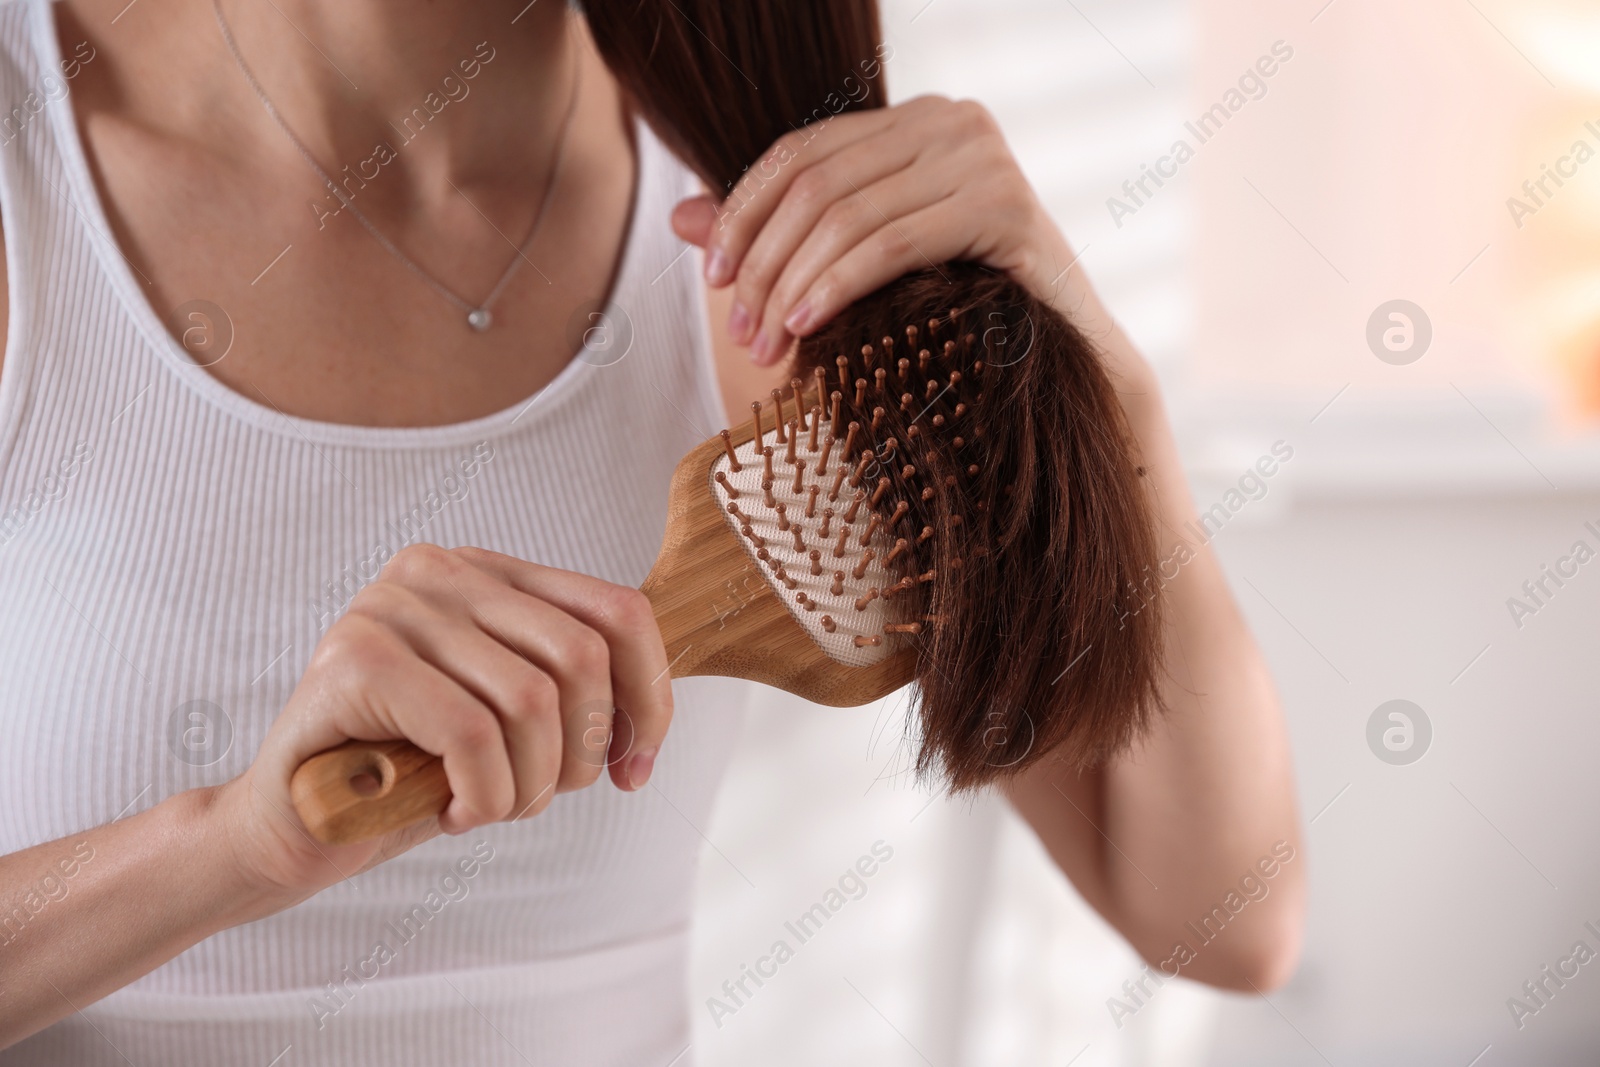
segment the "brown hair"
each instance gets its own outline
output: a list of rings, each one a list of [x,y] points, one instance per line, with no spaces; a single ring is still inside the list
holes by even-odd
[[[874,459],[872,475],[908,506],[901,529],[919,532],[900,564],[926,590],[917,645],[919,771],[940,774],[953,789],[968,789],[1020,771],[1050,752],[1078,767],[1095,765],[1128,745],[1158,707],[1162,644],[1159,602],[1146,599],[1158,558],[1152,513],[1133,439],[1109,376],[1092,344],[1066,318],[1010,278],[975,264],[952,261],[907,275],[858,301],[797,346],[797,373],[808,379],[821,366]],[[585,0],[584,9],[601,53],[651,126],[714,189],[727,190],[785,134],[842,111],[885,105],[875,0],[769,0],[744,6],[708,0]]]

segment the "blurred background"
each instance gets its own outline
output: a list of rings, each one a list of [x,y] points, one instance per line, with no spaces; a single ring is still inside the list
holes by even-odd
[[[1600,8],[1558,0],[885,0],[892,97],[936,91],[989,106],[1109,306],[1160,371],[1202,510],[1280,440],[1294,457],[1213,541],[1280,684],[1295,749],[1311,896],[1307,949],[1297,978],[1270,997],[1218,993],[1179,979],[1119,1026],[1106,1005],[1141,962],[1081,901],[1014,816],[994,801],[951,802],[922,791],[908,772],[901,699],[858,710],[819,709],[770,690],[755,698],[738,761],[705,837],[695,969],[696,1055],[701,1064],[1156,1065],[1591,1065],[1600,1051],[1600,964],[1582,967],[1536,1014],[1516,1018],[1507,1002],[1600,927],[1600,728],[1595,717],[1600,564],[1531,599],[1523,587],[1600,529]],[[817,901],[876,844],[881,861],[853,898],[730,1014],[707,1007]],[[1379,737],[1397,700],[1412,729],[1409,747],[1385,748]]]

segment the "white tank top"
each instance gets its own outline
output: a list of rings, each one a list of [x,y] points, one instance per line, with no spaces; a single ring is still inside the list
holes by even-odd
[[[711,359],[697,260],[669,231],[669,208],[697,185],[641,122],[634,213],[605,326],[537,396],[472,422],[427,428],[364,428],[291,418],[221,386],[168,333],[113,243],[66,96],[75,42],[58,43],[48,0],[0,3],[0,104],[19,109],[0,116],[0,200],[10,272],[10,327],[0,387],[0,854],[70,835],[243,772],[332,619],[390,551],[409,541],[478,546],[636,586],[662,544],[669,478],[677,459],[725,423]],[[688,1065],[687,928],[697,853],[749,689],[743,682],[695,678],[674,683],[677,714],[649,787],[628,795],[607,783],[560,797],[539,818],[430,842],[281,914],[213,936],[131,985],[0,1054],[0,1064],[36,1067],[305,1067],[309,1065]]]

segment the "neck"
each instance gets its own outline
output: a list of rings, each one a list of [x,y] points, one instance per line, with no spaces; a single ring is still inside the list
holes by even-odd
[[[530,177],[547,171],[573,94],[581,48],[560,0],[526,3],[436,3],[429,0],[276,0],[266,4],[221,0],[221,10],[244,61],[264,94],[325,171],[331,174],[370,158],[380,143],[392,150],[409,197],[423,199],[471,186],[492,193],[497,186],[514,187],[522,196]],[[197,50],[205,55],[196,71],[234,116],[241,101],[251,114],[246,127],[270,139],[280,138],[222,41],[210,0],[191,0],[188,8],[204,18]]]

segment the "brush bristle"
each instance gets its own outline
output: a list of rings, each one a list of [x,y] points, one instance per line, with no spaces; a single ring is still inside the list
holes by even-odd
[[[775,389],[771,404],[751,404],[757,435],[741,446],[733,447],[728,431],[723,431],[724,454],[711,467],[711,490],[728,522],[760,567],[764,578],[808,635],[832,659],[849,667],[870,666],[897,652],[921,627],[916,620],[922,599],[905,550],[907,510],[883,490],[887,462],[868,450],[846,457],[846,444],[856,441],[860,428],[838,427],[822,414],[830,409],[796,379],[787,395]]]
[[[802,375],[823,369],[841,420],[857,429],[851,449],[880,457],[872,499],[892,528],[895,572],[917,580],[919,632],[903,635],[917,654],[915,706],[921,731],[918,767],[963,790],[1014,775],[1049,755],[1077,769],[1098,765],[1126,748],[1160,706],[1161,597],[1139,594],[1159,564],[1153,517],[1134,441],[1108,373],[1092,344],[1055,310],[1006,277],[975,264],[948,263],[900,278],[853,305],[796,346],[796,366]]]
[[[941,345],[937,320],[899,327],[913,358],[901,356],[892,335],[835,359],[833,380],[818,365],[809,383],[794,377],[788,390],[773,389],[768,402],[752,402],[753,440],[734,448],[729,430],[722,431],[725,453],[712,467],[712,491],[732,527],[762,567],[763,575],[803,628],[830,657],[849,666],[869,666],[916,640],[923,630],[929,588],[935,577],[935,529],[925,519],[981,471],[980,464],[952,461],[981,430],[967,425],[969,409],[983,397],[971,387],[982,367],[971,336]],[[959,512],[946,511],[946,525],[961,523]],[[892,423],[907,440],[885,435]]]

